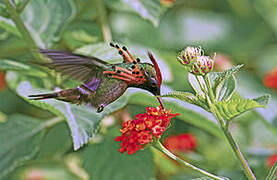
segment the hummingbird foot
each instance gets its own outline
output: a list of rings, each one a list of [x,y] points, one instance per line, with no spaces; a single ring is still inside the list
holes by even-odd
[[[98,107],[96,111],[98,112],[96,113],[99,113],[103,111],[104,109],[104,105],[102,105]]]

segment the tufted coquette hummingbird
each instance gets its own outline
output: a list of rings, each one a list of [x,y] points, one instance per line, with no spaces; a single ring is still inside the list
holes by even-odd
[[[103,111],[104,107],[108,105],[120,97],[125,92],[128,87],[134,87],[143,89],[149,91],[155,96],[160,95],[160,90],[162,79],[161,73],[157,63],[152,54],[148,51],[148,55],[153,65],[148,63],[142,63],[139,58],[135,58],[124,45],[122,48],[110,42],[110,46],[117,49],[119,53],[123,58],[123,63],[109,64],[106,62],[95,57],[89,57],[68,52],[64,52],[55,50],[47,50],[41,49],[40,52],[51,60],[51,62],[41,64],[49,68],[53,69],[78,81],[82,84],[75,88],[67,89],[56,92],[44,94],[28,95],[34,100],[41,100],[51,98],[76,104],[88,104],[96,108],[98,113]],[[160,97],[157,97],[162,108],[164,108]]]

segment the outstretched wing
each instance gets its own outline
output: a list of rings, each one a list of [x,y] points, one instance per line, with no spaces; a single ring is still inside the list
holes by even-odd
[[[101,76],[103,71],[109,68],[108,63],[105,62],[97,58],[93,57],[89,57],[81,55],[78,55],[70,52],[66,52],[55,50],[50,50],[40,49],[40,53],[44,54],[44,55],[52,60],[53,61],[48,63],[42,64],[45,66],[51,69],[53,69],[63,74],[73,78],[74,79],[84,83],[87,87],[93,91],[97,88],[101,80]]]

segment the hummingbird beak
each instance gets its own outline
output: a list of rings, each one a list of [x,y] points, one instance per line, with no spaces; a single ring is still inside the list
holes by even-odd
[[[163,111],[165,111],[164,105],[161,97],[157,96],[156,96],[158,100]]]

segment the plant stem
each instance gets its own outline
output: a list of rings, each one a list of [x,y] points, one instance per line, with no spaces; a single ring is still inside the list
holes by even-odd
[[[276,178],[275,174],[277,171],[277,162],[275,162],[275,163],[271,169],[267,177],[266,176],[266,180],[276,180]]]
[[[106,8],[105,7],[105,2],[102,0],[96,0],[97,7],[99,16],[99,19],[102,31],[103,40],[106,42],[111,42],[112,40],[112,36],[108,21]]]
[[[208,94],[210,98],[212,103],[216,102],[215,101],[215,99],[213,91],[211,86],[210,79],[208,74],[207,74],[203,77],[206,84],[208,90]]]
[[[207,74],[203,77],[204,79],[208,90],[208,94],[209,96],[207,98],[211,99],[211,105],[209,102],[209,105],[211,109],[211,111],[219,123],[224,134],[233,151],[238,159],[243,169],[246,176],[249,180],[256,180],[256,178],[249,166],[246,160],[241,152],[239,147],[232,136],[227,127],[224,119],[220,114],[217,109],[213,104],[217,100],[215,100],[211,85],[210,80],[208,74]]]
[[[37,59],[42,59],[38,51],[37,52],[37,47],[35,42],[32,38],[30,34],[25,25],[21,19],[20,15],[17,12],[15,8],[10,0],[3,0],[6,6],[11,18],[15,24],[17,28],[22,35],[22,36],[24,39],[28,48],[29,48],[33,56]]]
[[[220,180],[224,180],[224,178],[219,177],[203,170],[194,166],[187,162],[183,160],[176,156],[164,147],[160,142],[161,141],[157,141],[157,143],[153,146],[157,149],[165,154],[169,157],[173,159],[187,167],[204,175],[209,177],[213,179]]]
[[[256,180],[256,178],[249,166],[246,160],[241,152],[239,147],[232,136],[228,129],[221,126],[221,128],[225,136],[233,151],[238,159],[240,163],[243,168],[244,172],[246,176],[249,180]],[[222,121],[223,117],[220,116],[219,113],[216,113],[215,116],[218,121]]]
[[[31,0],[26,0],[17,8],[17,12],[20,14],[25,8],[30,1]]]

